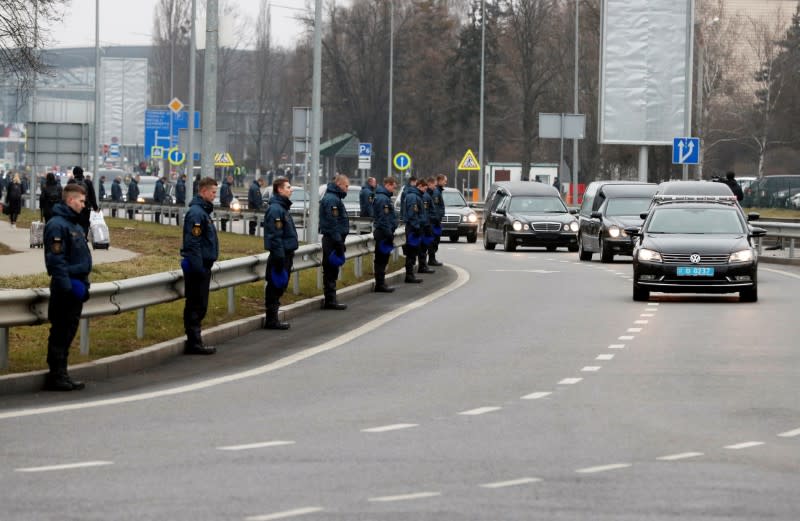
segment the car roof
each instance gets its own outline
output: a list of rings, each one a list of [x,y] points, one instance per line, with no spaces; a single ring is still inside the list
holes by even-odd
[[[606,198],[646,197],[652,197],[656,192],[658,185],[645,183],[629,184],[614,184],[602,186],[602,191]]]
[[[687,181],[678,180],[674,181],[665,181],[658,185],[658,189],[656,193],[662,195],[732,195],[732,191],[728,185],[722,182],[704,181]]]
[[[491,191],[499,190],[501,189],[511,196],[524,195],[547,196],[555,196],[560,197],[560,193],[555,187],[542,183],[534,181],[514,181],[512,182],[498,182],[493,184]]]
[[[704,208],[708,209],[713,208],[729,208],[736,211],[737,209],[733,201],[726,200],[722,201],[688,201],[680,200],[676,201],[672,200],[667,200],[665,201],[659,201],[653,209],[666,208]]]

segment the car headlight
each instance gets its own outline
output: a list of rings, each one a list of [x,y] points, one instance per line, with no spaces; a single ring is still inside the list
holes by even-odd
[[[238,200],[235,200],[231,202],[230,208],[232,211],[239,212],[241,209],[241,205]]]
[[[569,227],[572,232],[578,232],[579,230],[579,223],[576,221],[574,221],[570,223]]]
[[[747,249],[732,253],[729,258],[729,263],[744,263],[753,261],[754,257],[751,249]]]
[[[138,197],[137,199],[137,203],[145,203],[145,199],[142,197]]]
[[[622,231],[618,226],[614,225],[613,225],[608,228],[608,235],[612,238],[616,238],[620,236]]]
[[[472,223],[476,223],[478,219],[477,218],[477,214],[473,213],[470,213],[467,218],[468,222]]]
[[[512,226],[515,231],[521,231],[523,226],[522,227],[522,223],[518,221],[514,221],[514,222]]]
[[[655,251],[643,248],[638,250],[638,258],[640,261],[655,262],[662,262],[661,254]]]

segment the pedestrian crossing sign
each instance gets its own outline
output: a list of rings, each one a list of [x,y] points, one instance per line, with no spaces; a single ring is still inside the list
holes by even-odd
[[[223,153],[219,153],[215,154],[214,159],[214,165],[220,167],[230,167],[234,166],[234,163],[230,154],[230,153],[225,152]]]
[[[164,152],[163,151],[163,147],[159,146],[152,146],[151,149],[151,158],[156,159],[163,159]]]
[[[468,149],[458,166],[458,170],[473,171],[480,171],[480,165],[472,150]]]

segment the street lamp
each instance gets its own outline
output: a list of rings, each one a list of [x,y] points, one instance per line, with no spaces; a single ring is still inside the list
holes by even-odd
[[[481,55],[480,88],[479,144],[479,156],[478,160],[479,166],[479,172],[478,189],[479,199],[483,201],[484,193],[484,174],[485,170],[484,161],[484,117],[485,105],[484,101],[485,83],[485,54],[486,4],[485,0],[482,0],[481,13]]]
[[[392,169],[392,138],[393,116],[393,72],[394,50],[394,0],[390,0],[390,45],[389,82],[388,130],[387,137],[387,177],[391,175]]]

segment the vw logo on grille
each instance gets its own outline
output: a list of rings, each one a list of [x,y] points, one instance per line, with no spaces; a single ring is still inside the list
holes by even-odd
[[[689,259],[692,264],[698,264],[701,262],[701,258],[699,254],[692,254]]]

